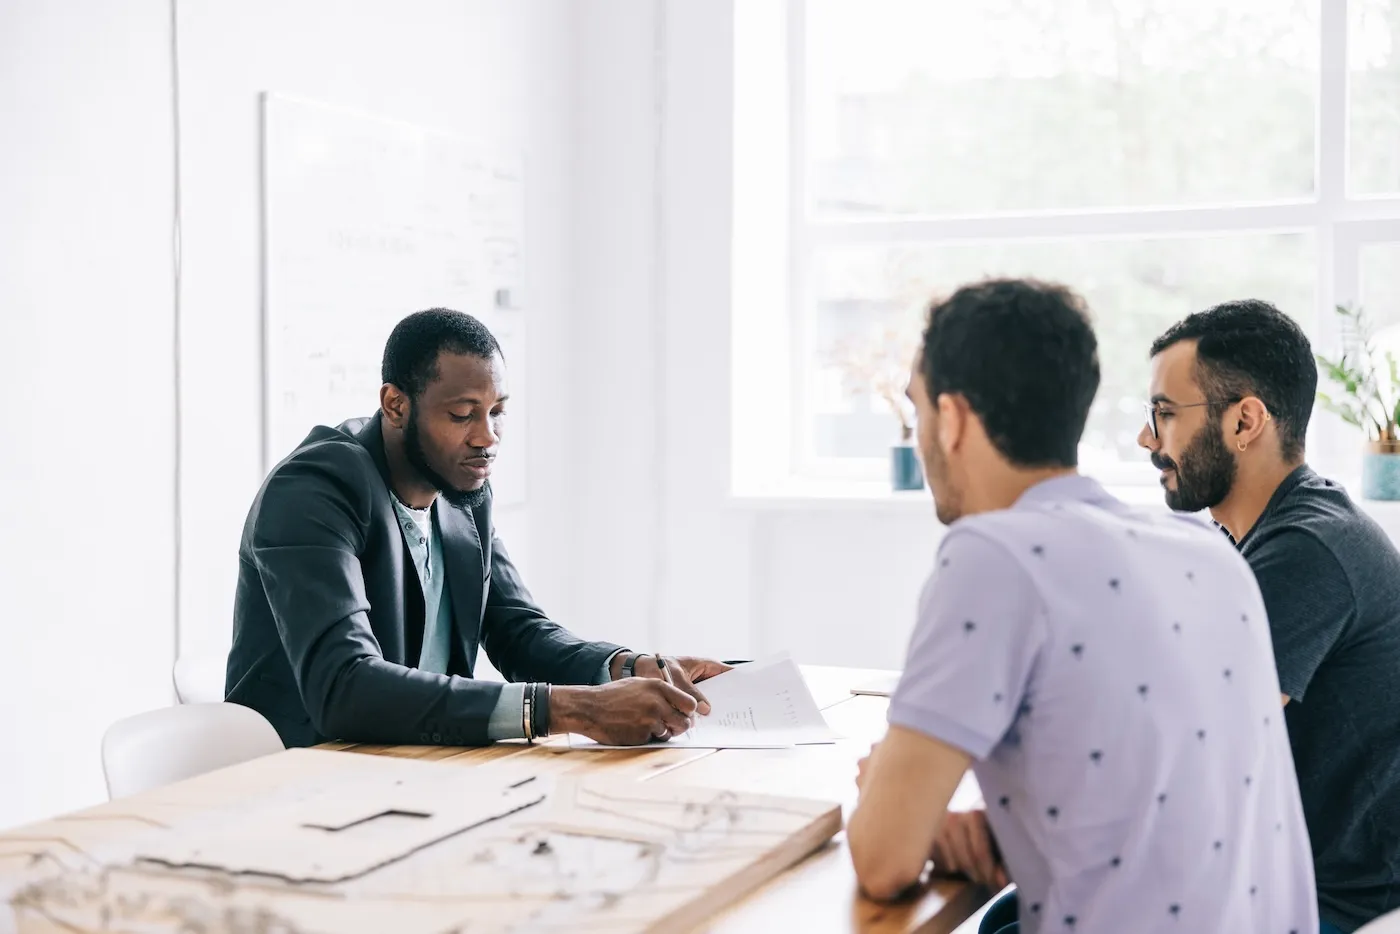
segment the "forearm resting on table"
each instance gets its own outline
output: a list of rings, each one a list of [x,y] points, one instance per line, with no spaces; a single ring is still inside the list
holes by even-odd
[[[967,753],[917,732],[893,725],[871,755],[857,807],[848,824],[847,838],[857,878],[864,893],[880,901],[896,898],[919,880],[931,853],[950,800],[972,760]]]

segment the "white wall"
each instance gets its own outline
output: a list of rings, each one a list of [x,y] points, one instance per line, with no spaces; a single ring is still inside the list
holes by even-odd
[[[574,321],[572,430],[566,464],[571,503],[569,528],[574,600],[559,615],[571,625],[641,649],[653,641],[659,591],[650,580],[658,566],[656,498],[659,480],[658,426],[665,408],[656,387],[661,374],[656,352],[661,319],[653,311],[657,290],[656,215],[656,62],[653,54],[657,3],[581,0],[573,5],[577,32],[573,77],[574,106],[570,124],[572,154],[574,282],[567,304]]]
[[[101,799],[103,793],[98,751],[101,734],[111,719],[167,702],[174,629],[173,165],[170,107],[169,5],[161,0],[7,1],[0,5],[0,291],[0,360],[8,389],[4,438],[0,448],[0,827]]]

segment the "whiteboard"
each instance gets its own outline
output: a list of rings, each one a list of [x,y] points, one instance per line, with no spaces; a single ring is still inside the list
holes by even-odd
[[[520,158],[500,155],[449,134],[282,95],[263,96],[264,338],[264,461],[268,469],[291,452],[316,425],[334,425],[378,410],[382,349],[395,324],[410,312],[442,306],[475,315],[489,327],[503,348],[511,397],[502,444],[491,478],[497,506],[525,501],[526,331],[523,308],[523,175]]]

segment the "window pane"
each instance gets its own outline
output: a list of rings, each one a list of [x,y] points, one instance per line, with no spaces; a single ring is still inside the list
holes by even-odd
[[[1348,48],[1349,72],[1350,166],[1349,187],[1353,194],[1400,194],[1400,0],[1350,0]]]
[[[813,303],[806,330],[805,398],[810,436],[806,449],[819,458],[885,458],[899,427],[886,402],[870,391],[851,391],[855,384],[870,385],[870,372],[911,358],[928,298],[985,276],[1032,276],[1063,282],[1080,292],[1090,304],[1100,345],[1102,381],[1083,440],[1080,463],[1088,471],[1141,470],[1143,480],[1154,476],[1135,441],[1142,423],[1141,400],[1147,396],[1150,342],[1169,326],[1187,314],[1226,300],[1250,297],[1270,300],[1311,328],[1315,312],[1316,253],[1311,233],[1138,240],[1018,242],[837,248],[817,252],[811,272]]]
[[[1123,0],[1056,2],[1039,0],[808,0],[806,37],[807,151],[811,208],[820,215],[958,214],[1021,210],[1191,204],[1309,197],[1314,191],[1319,32],[1317,0]]]
[[[1400,243],[1378,243],[1364,245],[1360,252],[1360,282],[1361,304],[1375,331],[1389,338],[1388,345],[1394,345],[1400,336]]]

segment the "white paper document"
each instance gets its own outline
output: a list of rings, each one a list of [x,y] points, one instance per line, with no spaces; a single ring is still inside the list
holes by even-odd
[[[827,725],[797,665],[785,654],[768,659],[747,663],[696,685],[712,706],[709,716],[696,716],[693,729],[668,741],[655,741],[645,745],[666,748],[776,748],[806,744],[834,743],[838,737]],[[573,748],[640,748],[603,746],[583,736],[570,733],[569,742]]]

